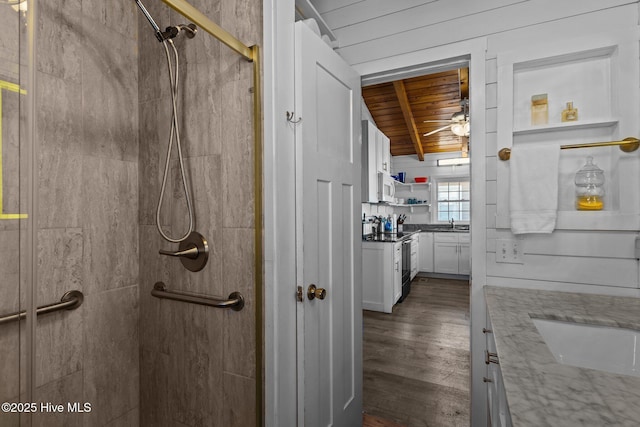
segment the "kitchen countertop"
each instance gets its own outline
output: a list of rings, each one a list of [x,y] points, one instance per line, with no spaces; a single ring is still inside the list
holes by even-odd
[[[456,225],[452,229],[449,225],[439,224],[404,224],[404,231],[407,232],[411,231],[432,232],[454,232],[469,233],[469,225]]]
[[[368,234],[362,237],[363,242],[381,242],[385,243],[392,242],[390,243],[402,241],[410,238],[414,234],[419,232],[420,230],[412,231],[397,233]]]
[[[485,291],[488,313],[490,317],[508,402],[514,427],[573,426],[638,426],[640,422],[640,378],[560,364],[555,360],[533,322],[530,315],[534,317],[640,330],[640,298],[618,297],[575,293],[485,286]]]

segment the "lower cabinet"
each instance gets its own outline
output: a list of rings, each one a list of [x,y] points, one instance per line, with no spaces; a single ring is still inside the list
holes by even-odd
[[[413,280],[417,274],[419,270],[419,264],[420,242],[420,233],[415,233],[411,239],[411,264],[410,280]]]
[[[418,265],[419,271],[422,272],[430,273],[434,272],[434,259],[433,232],[419,232],[419,247],[418,256],[419,260]]]
[[[393,243],[362,242],[363,270],[363,309],[391,313],[393,305],[397,302],[401,295],[402,291],[402,242]]]
[[[484,330],[486,338],[485,362],[487,366],[487,371],[484,380],[487,386],[487,413],[488,415],[487,426],[494,427],[511,427],[512,424],[505,391],[493,334],[489,317],[487,314],[487,325]]]
[[[470,275],[470,246],[469,233],[446,232],[444,233],[434,233],[434,272],[439,273],[462,275]]]

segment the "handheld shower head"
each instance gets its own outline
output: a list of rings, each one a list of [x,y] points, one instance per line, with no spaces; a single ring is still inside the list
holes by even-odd
[[[161,42],[163,42],[165,38],[164,38],[163,34],[153,18],[140,0],[135,0],[135,1],[139,8],[150,24],[153,28],[157,39]]]

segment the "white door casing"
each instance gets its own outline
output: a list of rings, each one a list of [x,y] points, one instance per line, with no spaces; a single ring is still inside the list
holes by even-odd
[[[296,113],[303,119],[296,127],[296,224],[297,284],[303,287],[304,299],[298,303],[297,316],[298,426],[360,426],[362,405],[362,265],[360,227],[361,132],[360,117],[361,93],[359,75],[302,22],[295,24],[295,85]],[[310,299],[306,296],[310,284],[326,289],[326,299]]]

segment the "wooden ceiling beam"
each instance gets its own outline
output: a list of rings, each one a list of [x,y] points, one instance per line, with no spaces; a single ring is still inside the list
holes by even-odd
[[[410,131],[411,138],[413,142],[416,153],[420,161],[424,161],[424,153],[418,132],[415,123],[411,109],[404,86],[403,81],[393,81],[394,86],[402,111],[406,124]]]

